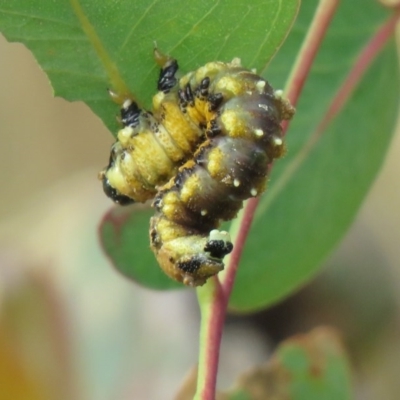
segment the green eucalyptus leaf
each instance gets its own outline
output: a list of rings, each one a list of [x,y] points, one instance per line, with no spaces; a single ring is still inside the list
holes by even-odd
[[[128,207],[113,207],[109,211],[103,218],[100,225],[100,236],[103,247],[106,253],[117,270],[129,278],[134,280],[144,286],[154,289],[163,289],[182,288],[183,286],[167,277],[162,271],[158,265],[149,245],[149,221],[154,212],[151,208],[138,205]]]
[[[289,380],[285,386],[290,398],[294,400],[348,400],[353,398],[352,393],[348,361],[338,336],[335,332],[325,328],[318,328],[306,335],[298,335],[282,343],[277,350],[274,362],[286,373]]]
[[[309,333],[292,337],[281,343],[268,364],[254,368],[253,370],[239,377],[235,389],[228,393],[221,395],[221,399],[232,400],[284,400],[288,399],[295,400],[349,400],[353,398],[350,378],[348,361],[340,340],[336,332],[327,328],[317,328]]]

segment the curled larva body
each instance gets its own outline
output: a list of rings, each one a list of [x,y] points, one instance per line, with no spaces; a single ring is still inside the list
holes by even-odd
[[[226,232],[219,232],[219,239],[217,229],[221,222],[234,218],[246,199],[259,195],[265,188],[269,164],[284,153],[282,130],[280,124],[283,119],[291,117],[294,111],[289,104],[276,95],[269,85],[265,84],[262,91],[248,92],[231,98],[220,106],[215,118],[207,122],[207,139],[201,144],[191,160],[187,161],[173,178],[161,189],[155,198],[153,205],[156,209],[156,214],[151,220],[150,236],[151,246],[162,269],[173,278],[190,286],[202,285],[210,277],[216,274],[224,268],[223,257],[232,250],[232,244]]]
[[[163,56],[156,51],[155,56],[161,67],[157,93],[153,98],[153,112],[148,112],[139,108],[136,103],[129,99],[122,102],[121,119],[124,126],[118,133],[117,141],[113,144],[108,166],[100,173],[105,193],[117,203],[122,205],[154,199],[153,206],[157,211],[150,223],[150,235],[151,247],[162,269],[172,278],[190,286],[202,285],[210,277],[216,274],[224,268],[223,259],[233,248],[228,233],[218,230],[220,223],[234,218],[246,199],[257,196],[265,190],[269,164],[284,153],[284,145],[280,123],[294,114],[294,108],[261,77],[241,66],[240,60],[235,59],[230,63],[212,62],[177,79],[176,75],[178,68],[176,60]]]

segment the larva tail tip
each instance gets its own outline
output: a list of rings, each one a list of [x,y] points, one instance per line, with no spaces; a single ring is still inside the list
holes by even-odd
[[[158,43],[154,42],[154,46],[153,53],[154,59],[157,64],[158,65],[162,68],[164,68],[167,63],[172,59],[171,57],[163,53],[158,49],[157,44]]]

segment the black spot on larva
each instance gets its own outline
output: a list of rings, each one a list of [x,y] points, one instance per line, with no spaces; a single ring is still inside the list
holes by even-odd
[[[158,195],[157,195],[154,200],[152,205],[154,209],[155,208],[158,211],[160,211],[162,207],[162,196]]]
[[[195,167],[190,167],[188,168],[182,168],[177,174],[174,179],[174,187],[178,189],[181,189],[184,183],[188,176],[191,176]]]
[[[231,252],[233,248],[233,244],[231,242],[227,242],[222,240],[209,240],[206,244],[204,248],[204,251],[209,252],[211,256],[215,258],[222,259],[223,257]]]
[[[193,108],[194,104],[194,98],[191,86],[188,83],[185,88],[185,96],[187,100],[187,101]]]
[[[201,82],[199,86],[199,92],[201,97],[206,97],[208,94],[209,93],[210,79],[209,77],[205,77]]]
[[[208,159],[207,154],[210,148],[212,148],[212,144],[210,140],[210,144],[207,146],[201,146],[197,153],[196,160],[197,160],[197,164],[201,166],[206,166],[208,162]]]
[[[153,228],[151,228],[150,231],[150,236],[151,244],[156,247],[159,247],[161,244],[157,230]]]
[[[179,103],[180,101],[180,106],[184,108],[187,107],[188,103],[187,95],[186,94],[184,90],[180,89],[179,89],[178,93]]]
[[[223,101],[223,97],[222,93],[214,93],[216,94],[211,94],[208,96],[209,106],[209,111],[216,111],[222,103]]]
[[[189,273],[195,273],[200,267],[202,262],[201,258],[197,258],[195,257],[189,260],[177,262],[177,268],[178,268],[183,271]]]
[[[221,134],[222,131],[216,119],[210,121],[210,127],[207,131],[206,133],[207,137],[212,138],[216,136]]]
[[[202,90],[204,90],[209,88],[210,84],[210,78],[208,77],[204,77],[206,78],[203,78],[200,84],[201,91]]]

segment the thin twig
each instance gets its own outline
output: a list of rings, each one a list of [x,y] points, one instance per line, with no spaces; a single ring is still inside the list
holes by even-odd
[[[215,396],[217,375],[219,360],[219,351],[226,311],[226,298],[223,293],[220,283],[217,277],[212,277],[204,286],[197,289],[198,298],[201,314],[201,321],[199,347],[200,347],[198,367],[197,391],[194,400],[214,400]]]

